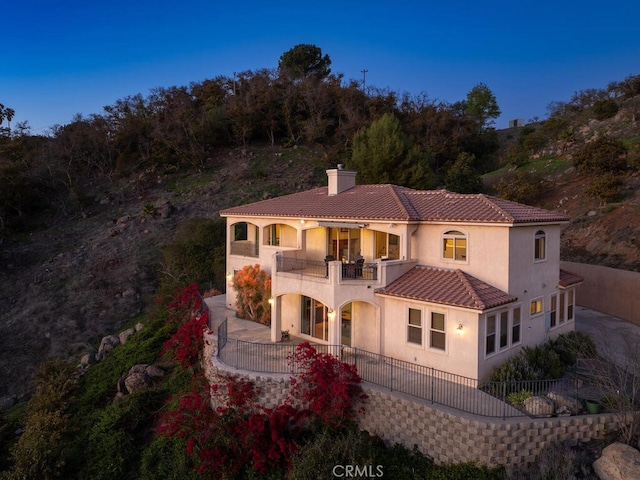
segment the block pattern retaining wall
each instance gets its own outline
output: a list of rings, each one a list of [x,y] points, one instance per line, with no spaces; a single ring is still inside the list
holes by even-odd
[[[617,418],[611,414],[588,415],[540,419],[520,418],[506,420],[481,417],[463,413],[438,405],[432,405],[425,401],[365,383],[362,388],[369,397],[365,405],[365,413],[359,417],[359,428],[379,436],[391,445],[398,443],[410,449],[415,445],[423,453],[439,464],[472,462],[480,465],[491,466],[521,467],[534,462],[544,447],[550,443],[569,440],[575,443],[604,438],[607,433],[617,429]],[[268,375],[236,370],[218,362],[214,355],[216,347],[210,345],[205,348],[205,359],[211,359],[206,366],[208,378],[212,381],[217,371],[234,374],[251,381],[259,388],[259,404],[268,407],[273,407],[283,402],[290,390],[290,375]]]

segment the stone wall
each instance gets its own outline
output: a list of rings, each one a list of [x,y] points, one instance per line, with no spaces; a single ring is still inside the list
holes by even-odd
[[[590,415],[537,419],[526,417],[511,419],[488,418],[467,414],[386,389],[365,383],[362,388],[369,397],[365,405],[365,413],[359,417],[359,428],[382,437],[390,446],[399,443],[410,449],[415,445],[424,454],[432,458],[437,464],[473,462],[480,465],[493,466],[520,467],[534,462],[544,447],[550,443],[569,440],[575,443],[604,438],[605,434],[617,428],[616,417],[611,414]],[[260,403],[265,406],[272,407],[283,402],[290,389],[289,375],[269,375],[237,370],[220,363],[215,356],[215,346],[208,345],[205,358],[212,359],[208,364],[207,369],[210,380],[218,370],[234,374],[255,383],[260,393]]]
[[[640,289],[640,273],[601,266],[562,261],[561,268],[578,274],[584,277],[584,283],[577,288],[576,301],[578,305],[599,311],[619,318],[640,325],[640,297],[637,293]]]

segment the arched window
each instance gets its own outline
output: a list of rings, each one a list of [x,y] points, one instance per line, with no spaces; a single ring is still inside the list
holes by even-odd
[[[443,239],[443,258],[459,261],[466,261],[467,257],[467,241],[465,233],[455,230],[444,232]]]
[[[534,260],[537,261],[546,260],[546,235],[544,231],[540,230],[536,232],[534,242]]]

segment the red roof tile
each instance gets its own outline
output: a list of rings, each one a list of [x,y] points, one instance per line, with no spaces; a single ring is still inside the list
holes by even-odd
[[[560,273],[559,286],[564,288],[581,283],[585,280],[583,277],[575,273],[560,269]]]
[[[359,185],[339,194],[328,196],[327,187],[319,188],[227,209],[220,211],[221,216],[257,216],[355,220],[472,222],[487,223],[505,223],[510,224],[521,223],[568,222],[568,217],[557,213],[481,194],[457,194],[445,190],[419,191],[393,185]]]
[[[484,310],[510,303],[517,301],[517,298],[502,291],[460,270],[454,270],[422,266],[417,266],[385,287],[376,290],[376,294],[398,297],[420,301],[468,308],[479,310]]]

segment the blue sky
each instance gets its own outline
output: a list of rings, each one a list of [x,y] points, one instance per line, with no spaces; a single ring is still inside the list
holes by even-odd
[[[132,94],[147,96],[151,88],[186,85],[219,75],[233,76],[233,72],[276,67],[281,54],[300,43],[315,44],[332,59],[332,72],[362,81],[362,70],[367,69],[366,84],[412,94],[426,93],[431,99],[452,102],[462,100],[473,86],[483,81],[492,90],[503,113],[495,125],[503,129],[511,118],[545,118],[550,101],[567,101],[574,92],[588,88],[604,88],[609,82],[640,74],[640,2],[614,0],[605,2],[565,0],[460,1],[305,1],[131,0],[127,1],[27,0],[22,2],[6,0],[0,8],[2,22],[0,56],[0,102],[16,111],[14,122],[28,120],[33,133],[44,133],[55,124],[67,124],[77,112],[85,116],[102,112],[103,107]]]

